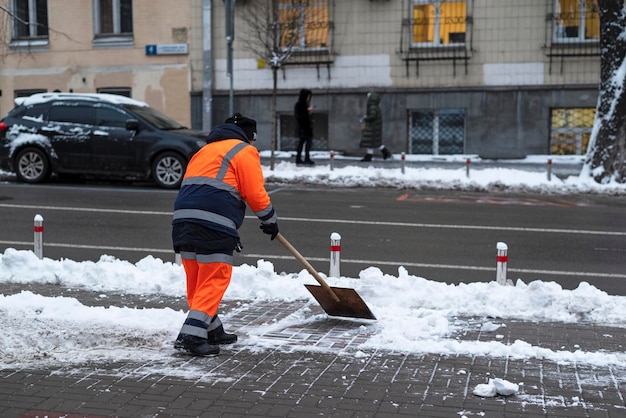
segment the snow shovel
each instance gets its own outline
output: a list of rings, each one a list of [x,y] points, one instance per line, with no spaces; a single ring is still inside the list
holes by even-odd
[[[304,285],[319,303],[328,315],[333,316],[372,319],[376,319],[372,312],[354,289],[346,288],[330,287],[321,277],[318,273],[304,257],[296,250],[282,234],[278,233],[276,238],[306,269],[318,281],[321,286],[311,285]]]

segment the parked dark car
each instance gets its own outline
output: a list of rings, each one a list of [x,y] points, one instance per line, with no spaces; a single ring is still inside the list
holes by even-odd
[[[178,188],[183,178],[188,161],[206,142],[206,133],[189,130],[168,117],[159,113],[145,103],[122,96],[109,94],[42,93],[15,99],[16,107],[0,121],[0,169],[14,171],[19,181],[33,183],[45,181],[53,174],[77,174],[145,180],[153,179],[158,186],[165,188]]]

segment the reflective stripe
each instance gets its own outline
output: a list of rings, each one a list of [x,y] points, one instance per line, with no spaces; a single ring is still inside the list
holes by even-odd
[[[269,224],[277,222],[277,216],[275,212],[274,211],[272,204],[271,203],[268,207],[258,212],[254,212],[256,216],[260,219],[263,224]],[[272,215],[268,218],[266,217],[270,214]]]
[[[222,323],[217,314],[216,314],[211,321],[207,330],[209,332],[214,330],[223,325],[222,324]]]
[[[221,215],[206,211],[198,209],[179,209],[174,211],[173,219],[183,219],[187,218],[198,219],[207,221],[223,226],[233,229],[237,229],[235,223],[231,220]]]
[[[215,253],[211,254],[196,254],[196,258],[199,263],[224,263],[232,265],[233,263],[233,256],[231,255],[220,253]]]
[[[198,254],[194,252],[188,251],[181,251],[181,258],[187,260],[195,260],[200,263],[224,263],[232,265],[235,258],[232,255],[220,253],[204,254]]]
[[[218,190],[223,190],[231,194],[231,196],[240,201],[242,200],[238,190],[229,184],[219,180],[209,177],[196,176],[194,177],[190,177],[185,179],[181,185],[181,188],[185,186],[199,185],[202,186],[210,186]]]
[[[273,209],[272,203],[265,208],[257,212],[255,212],[255,215],[260,218],[262,218],[270,214]]]
[[[180,253],[182,259],[189,260],[195,260],[196,258],[196,252],[182,251]]]
[[[229,150],[225,155],[223,159],[219,170],[216,176],[216,180],[223,180],[226,176],[231,160],[244,148],[249,145],[245,142],[241,142],[236,145]]]
[[[180,333],[183,334],[193,335],[202,338],[208,338],[208,332],[207,330],[211,321],[211,316],[203,312],[195,310],[190,310],[184,324],[181,329]]]
[[[211,319],[212,319],[210,315],[206,314],[205,312],[194,310],[190,310],[188,314],[187,318],[199,320],[207,324],[210,323]]]
[[[181,327],[180,333],[183,334],[193,335],[202,338],[208,338],[208,333],[207,329],[202,328],[185,324]]]

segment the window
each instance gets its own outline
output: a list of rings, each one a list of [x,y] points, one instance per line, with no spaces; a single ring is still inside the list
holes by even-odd
[[[410,116],[410,153],[415,154],[444,155],[459,154],[464,154],[465,119],[463,110],[455,109],[441,109],[437,110],[425,110],[412,112]]]
[[[329,1],[303,0],[279,0],[279,17],[281,26],[280,37],[280,43],[281,47],[298,49],[302,50],[311,49],[327,49],[329,46]]]
[[[554,35],[555,41],[562,42],[573,42],[598,41],[600,36],[600,26],[599,11],[595,0],[555,0],[554,27]]]
[[[591,133],[595,118],[595,108],[556,108],[551,110],[550,154],[555,155],[585,155],[586,153]]]
[[[279,114],[279,137],[278,150],[283,151],[296,151],[299,140],[296,121],[293,113]],[[312,116],[313,122],[313,133],[314,135],[311,150],[316,151],[325,151],[329,150],[328,137],[328,131],[329,127],[328,118],[328,113],[314,112]]]
[[[94,108],[93,106],[64,102],[54,103],[49,112],[49,121],[69,123],[90,125],[94,125]]]
[[[48,19],[47,0],[12,0],[11,4],[12,8],[12,41],[28,40],[29,41],[38,40],[47,42],[48,36]]]
[[[131,98],[131,88],[127,87],[109,87],[105,88],[99,88],[97,89],[97,93],[115,94]]]
[[[47,112],[49,107],[49,103],[38,103],[40,104],[35,104],[31,106],[25,107],[22,111],[15,114],[15,118],[16,117],[26,120],[42,122],[45,120],[45,116]]]
[[[412,46],[437,46],[453,44],[464,44],[466,35],[466,1],[411,0],[411,9]]]
[[[15,90],[14,92],[14,96],[15,98],[20,97],[26,97],[39,93],[44,93],[48,91],[45,89],[23,89],[21,90]]]
[[[94,0],[94,17],[95,39],[95,43],[110,42],[114,42],[118,43],[125,42],[132,40],[133,28],[132,0]]]
[[[125,128],[127,120],[134,118],[120,110],[116,108],[112,108],[100,106],[101,107],[96,107],[95,111],[96,125],[106,127]]]

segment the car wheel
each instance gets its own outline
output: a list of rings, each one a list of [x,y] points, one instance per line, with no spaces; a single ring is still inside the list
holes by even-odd
[[[15,161],[15,170],[17,178],[20,181],[28,183],[37,183],[48,179],[51,173],[51,169],[49,161],[45,153],[41,149],[30,147],[22,150],[17,154]]]
[[[159,187],[171,189],[180,187],[186,168],[187,162],[181,155],[173,152],[166,152],[157,156],[154,160],[152,166],[152,177]]]

